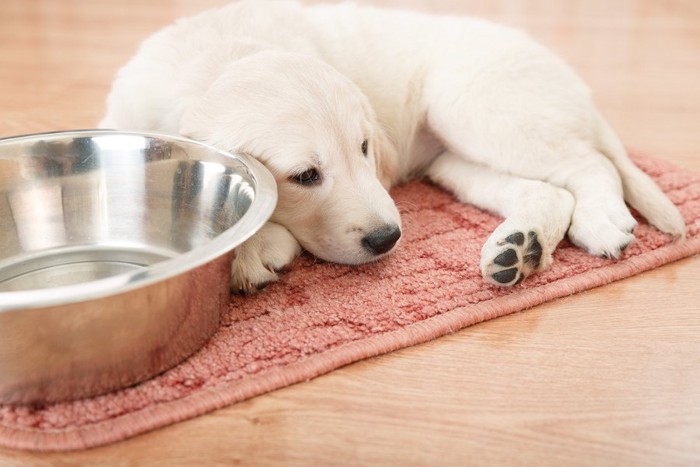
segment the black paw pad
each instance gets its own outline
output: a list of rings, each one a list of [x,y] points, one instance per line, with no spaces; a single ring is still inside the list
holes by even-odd
[[[512,282],[515,278],[518,273],[518,268],[510,268],[495,273],[491,276],[495,281],[502,284],[506,284]]]
[[[535,232],[529,232],[528,237],[530,242],[526,252],[523,258],[524,263],[529,264],[535,268],[539,266],[541,260],[542,254],[542,247],[539,241]]]
[[[525,275],[521,273],[520,274],[516,282],[513,284],[514,286],[520,284],[523,280],[525,277]]]
[[[525,241],[525,237],[523,233],[521,232],[516,232],[504,238],[506,243],[514,244],[518,246],[522,246],[523,245]]]
[[[501,266],[512,266],[516,264],[518,260],[517,252],[512,248],[506,250],[498,255],[494,260],[494,263]]]

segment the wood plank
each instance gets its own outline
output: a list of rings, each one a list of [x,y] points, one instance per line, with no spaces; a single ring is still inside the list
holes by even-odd
[[[39,454],[0,449],[1,465],[176,465],[245,464],[408,465],[697,465],[700,461],[700,260],[695,257],[598,289],[473,327],[429,343],[351,365],[326,375],[204,416],[116,444],[84,452]],[[613,2],[606,0],[445,0],[433,1],[367,0],[366,4],[411,7],[425,11],[480,15],[525,28],[576,67],[590,84],[602,109],[630,146],[648,151],[700,173],[700,3],[692,1],[632,0]],[[0,136],[57,129],[92,127],[100,119],[111,78],[145,36],[180,16],[226,2],[214,0],[115,1],[2,0],[0,10]]]

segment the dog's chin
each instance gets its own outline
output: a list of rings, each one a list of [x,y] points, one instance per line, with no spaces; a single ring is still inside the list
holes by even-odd
[[[388,251],[382,254],[373,254],[361,248],[353,251],[325,250],[313,247],[314,246],[305,246],[302,244],[306,250],[315,257],[324,261],[340,264],[349,265],[360,265],[377,261],[390,255],[395,249],[395,247]]]

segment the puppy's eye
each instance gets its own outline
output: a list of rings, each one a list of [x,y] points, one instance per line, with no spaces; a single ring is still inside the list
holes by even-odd
[[[300,185],[312,185],[320,183],[320,175],[314,167],[305,171],[290,177],[290,180]]]
[[[368,150],[368,140],[365,139],[362,143],[361,149],[364,156],[367,156]]]

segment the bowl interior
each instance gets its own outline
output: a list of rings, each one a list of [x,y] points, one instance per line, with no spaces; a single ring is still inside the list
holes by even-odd
[[[239,158],[204,145],[183,139],[152,135],[100,131],[51,134],[0,141],[0,292],[36,290],[77,284],[140,270],[169,259],[199,249],[237,223],[250,208],[256,196],[257,181],[248,166]],[[242,240],[253,232],[240,232]]]

